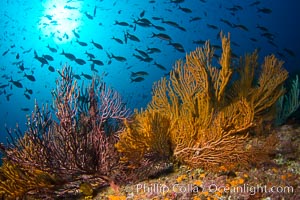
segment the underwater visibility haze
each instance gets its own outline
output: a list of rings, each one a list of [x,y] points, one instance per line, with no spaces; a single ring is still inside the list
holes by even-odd
[[[300,2],[291,0],[281,1],[247,0],[243,1],[231,0],[113,0],[2,0],[0,26],[0,143],[7,144],[8,131],[18,127],[22,132],[27,129],[26,122],[31,117],[38,116],[35,105],[48,105],[49,113],[44,113],[43,119],[50,113],[52,118],[60,120],[64,109],[60,104],[67,103],[60,96],[68,99],[71,107],[88,106],[89,116],[94,114],[91,110],[95,99],[100,98],[100,103],[107,102],[114,110],[105,117],[114,120],[115,126],[103,129],[122,133],[118,120],[127,119],[134,111],[148,108],[149,112],[137,114],[136,121],[142,124],[151,121],[152,126],[159,126],[162,130],[173,118],[167,119],[157,114],[153,114],[151,110],[160,110],[159,103],[163,104],[159,99],[165,91],[170,104],[169,108],[176,104],[172,94],[179,93],[184,77],[176,63],[177,59],[192,64],[197,56],[185,57],[197,48],[205,46],[205,42],[209,41],[214,51],[211,58],[213,66],[228,66],[224,60],[226,56],[231,58],[230,64],[233,70],[220,75],[220,86],[216,86],[216,96],[211,105],[206,108],[213,106],[230,110],[234,113],[239,108],[245,106],[243,113],[250,119],[239,119],[243,121],[257,120],[257,116],[263,116],[262,112],[269,112],[270,108],[285,91],[280,89],[287,78],[287,73],[278,68],[278,78],[273,85],[278,84],[278,88],[273,88],[265,92],[270,102],[270,106],[255,107],[253,113],[246,102],[247,98],[254,100],[245,94],[245,98],[239,104],[221,102],[224,90],[219,88],[236,87],[234,80],[239,78],[238,72],[242,74],[240,57],[257,50],[259,67],[266,57],[273,53],[283,64],[288,73],[287,89],[300,73],[300,48],[299,41],[300,29],[298,25]],[[130,142],[135,141],[133,134],[144,131],[126,122],[124,126],[126,130],[116,146],[119,152],[124,153],[124,159],[130,163],[132,152],[144,152],[139,145],[129,147]],[[177,142],[173,137],[177,137],[175,133],[170,133],[171,143],[177,148],[163,156],[168,157],[173,153],[176,159],[191,166],[207,166],[200,160],[195,161],[190,152],[181,154]],[[76,166],[76,171],[103,170],[98,162],[95,166]],[[81,99],[82,105],[74,100],[84,94],[88,100],[87,104]],[[79,159],[87,165],[92,163],[83,155]],[[63,123],[54,127],[57,132],[62,132]],[[104,148],[113,148],[108,141],[115,140],[109,137]],[[254,125],[245,123],[241,129],[245,130]],[[95,157],[103,149],[96,145]],[[226,39],[230,38],[230,54],[226,44]],[[164,77],[171,80],[164,89]],[[226,82],[224,77],[232,77],[233,82]],[[100,93],[97,97],[92,91],[97,88]],[[84,124],[84,116],[75,119]],[[272,56],[269,60],[281,65]],[[198,74],[187,67],[189,74]],[[268,73],[263,70],[257,70],[257,74]],[[104,107],[98,112],[103,113],[108,110]],[[111,185],[112,180],[101,177]],[[96,129],[98,121],[96,121],[91,126]],[[183,131],[181,125],[176,124],[177,129]],[[83,88],[92,88],[87,94]],[[123,173],[123,165],[117,169]],[[255,52],[249,60],[254,61]],[[274,96],[267,92],[275,90]],[[97,182],[98,178],[93,180],[87,184]],[[106,100],[113,96],[112,103]],[[182,98],[177,103],[182,103],[186,100]],[[224,161],[211,160],[218,164]],[[207,131],[218,131],[207,127]],[[70,157],[68,162],[72,163],[74,158]],[[59,182],[56,178],[50,177],[55,182]],[[178,114],[180,118],[189,117]],[[240,96],[232,91],[231,95]],[[137,179],[130,173],[132,180]],[[170,74],[174,66],[178,67]],[[295,83],[296,91],[300,88]],[[216,116],[215,124],[220,119]],[[110,167],[116,164],[111,161]],[[257,100],[258,104],[265,100]],[[87,153],[93,150],[85,149]],[[165,113],[171,111],[166,108]],[[218,115],[222,115],[220,108]],[[232,118],[224,114],[225,118]],[[62,173],[58,169],[55,173]],[[217,81],[213,78],[208,81]],[[161,141],[160,145],[167,144]],[[68,91],[64,86],[70,87]],[[47,171],[50,175],[53,171]],[[178,123],[188,123],[184,121]]]

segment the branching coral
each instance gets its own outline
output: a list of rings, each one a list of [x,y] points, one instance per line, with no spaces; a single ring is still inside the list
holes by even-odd
[[[178,120],[183,122],[177,128],[176,146],[174,150],[174,156],[182,162],[194,167],[204,167],[206,168],[221,164],[228,165],[238,164],[240,163],[245,164],[247,162],[247,155],[244,149],[245,140],[247,137],[246,131],[252,126],[253,116],[253,112],[247,102],[242,100],[227,107],[218,113],[211,123],[209,127],[204,129],[190,125],[188,129],[186,120]],[[186,136],[192,130],[195,134],[194,138],[190,138]],[[180,133],[185,133],[185,134],[182,138]],[[193,124],[190,121],[189,124]]]
[[[0,196],[5,199],[16,199],[30,192],[31,193],[37,192],[42,193],[46,193],[53,188],[56,183],[56,179],[47,173],[40,170],[32,169],[25,169],[20,166],[9,161],[4,161],[4,162],[0,169]]]
[[[170,131],[170,123],[169,119],[157,112],[147,110],[143,112],[138,112],[136,111],[135,115],[131,121],[125,123],[126,127],[123,133],[121,134],[119,142],[116,145],[117,148],[124,153],[120,161],[126,164],[129,173],[133,173],[134,175],[138,176],[140,180],[161,173],[161,172],[169,169],[172,165],[170,160],[172,155],[171,144],[169,135]]]
[[[250,156],[250,151],[244,149],[248,137],[248,133],[251,128],[255,126],[256,119],[268,113],[271,107],[283,93],[282,85],[287,76],[287,72],[282,67],[282,62],[277,60],[274,56],[266,57],[264,64],[262,66],[257,85],[255,83],[257,72],[257,54],[256,52],[240,60],[238,79],[234,80],[231,79],[234,72],[231,61],[230,37],[222,36],[222,44],[223,52],[219,62],[220,68],[212,66],[212,61],[214,52],[207,41],[204,48],[198,48],[193,52],[186,56],[186,62],[180,60],[176,62],[174,68],[170,74],[170,80],[162,79],[154,85],[152,100],[145,112],[158,113],[170,122],[166,137],[171,142],[171,151],[176,160],[194,167],[202,167],[209,168],[223,165],[246,165],[253,156]],[[119,151],[130,160],[130,153],[134,150],[125,145],[125,141],[130,140],[131,144],[142,143],[151,151],[151,146],[155,144],[155,140],[148,140],[150,132],[141,132],[139,127],[131,127],[121,134],[121,139],[117,146]],[[143,121],[141,127],[148,127],[149,125],[147,121]],[[136,147],[138,152],[145,153],[144,148]],[[139,132],[138,138],[133,136],[130,132]],[[154,135],[163,132],[153,132]]]
[[[255,114],[255,118],[260,118],[267,114],[269,110],[275,103],[284,93],[283,83],[288,78],[288,73],[283,67],[283,62],[278,60],[274,55],[266,56],[264,62],[260,70],[260,74],[257,78],[256,76],[258,72],[257,51],[250,55],[246,55],[244,59],[240,59],[239,69],[238,71],[240,79],[236,80],[233,84],[233,86],[230,92],[235,97],[242,98],[240,97],[246,98],[248,102],[252,104]],[[255,79],[258,79],[258,83],[255,83]]]
[[[298,78],[298,75],[296,75],[296,77],[292,82],[291,88],[286,95],[280,97],[277,103],[277,107],[276,114],[277,112],[276,119],[276,125],[282,125],[287,119],[290,115],[291,115],[299,108],[300,104],[300,82]]]
[[[61,79],[57,81],[57,89],[53,91],[54,103],[54,108],[57,120],[53,120],[47,107],[39,108],[36,103],[35,109],[31,116],[28,116],[27,129],[24,135],[18,128],[13,132],[9,131],[11,138],[8,146],[4,148],[5,159],[13,164],[13,166],[18,166],[23,169],[31,169],[38,170],[60,178],[59,190],[54,190],[52,195],[63,196],[73,190],[73,194],[81,183],[92,184],[97,188],[111,183],[119,179],[123,180],[128,177],[122,176],[123,167],[119,162],[119,155],[114,146],[118,138],[118,134],[123,128],[123,122],[129,115],[128,109],[124,106],[118,93],[107,87],[103,82],[98,79],[94,78],[89,88],[80,91],[80,89],[74,81],[71,68],[67,66],[60,73]],[[10,179],[17,182],[20,178],[11,176]]]
[[[131,162],[132,165],[141,164],[146,155],[149,161],[152,160],[152,161],[159,160],[158,158],[168,159],[171,154],[171,150],[169,138],[169,130],[170,124],[170,120],[157,112],[145,111],[140,113],[136,112],[133,122],[126,122],[126,129],[122,135],[120,142],[116,145],[121,151],[131,149],[125,152],[125,154],[122,159],[123,161],[127,162]],[[136,141],[136,138],[144,138],[141,140]]]

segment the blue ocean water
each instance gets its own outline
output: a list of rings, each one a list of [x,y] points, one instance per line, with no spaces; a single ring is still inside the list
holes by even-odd
[[[153,83],[169,73],[176,59],[184,59],[186,52],[192,51],[198,46],[202,46],[204,40],[209,40],[216,49],[216,58],[220,53],[220,31],[230,34],[234,54],[240,56],[259,48],[260,61],[267,55],[273,53],[285,62],[285,66],[293,77],[299,71],[300,63],[299,59],[300,51],[299,39],[300,31],[297,21],[300,17],[300,2],[291,0],[284,1],[226,0],[138,0],[97,0],[2,0],[0,10],[1,15],[0,26],[0,142],[5,142],[6,134],[5,126],[13,129],[17,122],[21,129],[25,130],[26,115],[30,114],[36,100],[39,105],[52,103],[51,92],[55,87],[55,81],[59,76],[57,72],[65,63],[72,67],[75,74],[80,75],[79,86],[83,81],[86,86],[90,80],[84,77],[83,74],[102,76],[104,81],[121,94],[128,107],[132,109],[145,107],[151,98],[151,91]],[[146,76],[133,76],[135,72],[147,72]],[[92,62],[89,56],[95,55]]]

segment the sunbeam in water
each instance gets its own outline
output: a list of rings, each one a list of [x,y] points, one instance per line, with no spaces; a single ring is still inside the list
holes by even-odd
[[[81,24],[81,10],[82,2],[76,1],[77,2],[68,3],[65,1],[53,0],[49,0],[44,3],[44,12],[40,19],[39,24],[39,29],[44,36],[52,37],[55,43],[59,44],[68,42],[72,40],[74,36],[73,32],[78,29]]]

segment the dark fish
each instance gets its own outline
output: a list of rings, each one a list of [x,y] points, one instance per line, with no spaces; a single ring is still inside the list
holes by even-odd
[[[50,72],[54,72],[55,70],[53,66],[49,66],[48,69]]]
[[[91,66],[91,71],[93,71],[97,73],[100,72],[96,69],[95,68],[95,64],[93,63],[89,66]]]
[[[145,57],[147,58],[144,58],[141,60],[145,62],[149,62],[153,61],[153,58],[149,57]]]
[[[114,25],[127,26],[128,26],[130,25],[126,22],[120,22],[116,20]]]
[[[172,26],[176,28],[180,27],[179,26],[176,22],[172,21],[166,21],[162,19],[162,23]]]
[[[46,15],[43,17],[45,17],[49,20],[52,20],[53,15]]]
[[[112,37],[112,39],[121,44],[123,44],[123,41],[122,40],[118,38]]]
[[[28,92],[26,93],[33,94],[33,90],[31,89],[27,89],[26,87],[25,92],[25,93]]]
[[[21,111],[27,112],[31,109],[28,108],[21,108]]]
[[[8,102],[10,100],[10,96],[12,96],[12,93],[8,94],[7,93],[6,98]]]
[[[93,17],[95,17],[96,16],[97,6],[94,7]]]
[[[200,17],[194,17],[190,19],[189,22],[197,21],[203,19]]]
[[[61,54],[61,55],[65,55],[64,56],[72,61],[76,59],[76,58],[73,54],[69,53],[65,53],[64,50],[63,50]]]
[[[224,23],[230,27],[233,27],[232,23],[227,20],[221,18],[220,21]]]
[[[236,7],[232,7],[230,8],[225,8],[228,10],[234,12],[238,11],[240,10]]]
[[[146,18],[142,18],[138,19],[138,22],[145,23],[143,24],[148,24],[150,26],[152,24],[150,20]]]
[[[25,93],[24,92],[24,96],[29,100],[31,99],[30,95],[29,95]]]
[[[233,28],[238,28],[245,31],[249,31],[249,29],[245,26],[241,24],[233,24]]]
[[[7,79],[9,79],[9,77],[5,74],[4,74],[0,77]]]
[[[153,33],[152,34],[151,38],[156,37],[163,40],[170,41],[172,40],[170,36],[166,34],[160,33],[157,34]]]
[[[63,38],[67,39],[68,41],[69,37],[67,33],[66,33],[64,33]]]
[[[280,57],[285,59],[286,58],[284,54],[280,52],[277,52],[277,53]]]
[[[275,36],[274,35],[274,34],[267,32],[264,33],[260,35],[269,39],[269,40],[273,40]]]
[[[176,4],[184,2],[184,0],[170,0],[171,3],[176,3]]]
[[[80,38],[80,35],[74,30],[76,29],[72,30],[72,31],[76,38]]]
[[[97,43],[96,43],[92,40],[91,42],[95,47],[99,49],[103,49],[102,45],[101,45]]]
[[[142,78],[144,77],[138,77],[136,78],[129,78],[131,79],[131,83],[134,82],[140,82],[146,79]]]
[[[145,52],[136,48],[135,51],[136,51],[141,55],[144,57],[149,57],[149,55]]]
[[[255,42],[259,41],[255,38],[250,38],[251,41]]]
[[[273,42],[272,40],[268,40],[268,43],[277,48],[278,48],[278,45]]]
[[[153,27],[160,31],[165,31],[167,29],[163,28],[165,27],[159,26],[152,24]]]
[[[23,54],[28,53],[33,49],[31,47],[30,49],[23,51]]]
[[[20,57],[19,53],[17,53],[16,58],[17,59],[21,58]]]
[[[34,53],[34,58],[39,61],[42,65],[43,67],[44,64],[48,64],[48,62],[45,58],[41,57],[38,56],[35,50]]]
[[[14,62],[11,64],[15,65],[19,65],[23,63],[23,60],[21,61]]]
[[[179,6],[179,9],[186,13],[192,13],[192,10],[188,8],[186,8]]]
[[[1,85],[0,86],[1,90],[2,89],[9,86],[9,84],[3,84]]]
[[[154,65],[158,67],[158,68],[163,70],[167,70],[165,67],[160,64],[159,64],[155,62],[154,61]]]
[[[239,5],[234,5],[234,8],[237,8],[239,10],[243,10],[243,7]]]
[[[33,82],[36,81],[35,77],[32,75],[28,75],[25,73],[24,72],[24,77],[25,77],[29,80]]]
[[[95,60],[91,59],[90,61],[94,62],[92,63],[96,65],[102,66],[105,64],[100,60]]]
[[[11,78],[12,79],[8,82],[10,82],[14,85],[19,88],[23,88],[23,87],[22,83],[18,80],[19,81],[15,81]]]
[[[260,4],[262,2],[258,1],[256,1],[248,5],[251,6],[256,6]]]
[[[87,63],[82,59],[77,58],[74,60],[77,64],[82,65],[83,65]]]
[[[143,10],[140,14],[139,16],[142,18],[143,18],[145,14],[145,10]]]
[[[10,49],[6,50],[5,52],[3,52],[2,56],[4,56],[11,50]]]
[[[207,24],[207,27],[213,29],[217,30],[219,28],[216,26],[211,24]]]
[[[52,56],[48,55],[43,55],[42,57],[49,61],[53,61],[54,59]]]
[[[54,20],[53,19],[50,23],[50,24],[55,25],[59,25],[58,21]]]
[[[141,61],[145,60],[143,59],[145,58],[139,55],[133,54],[134,58],[135,57]]]
[[[85,53],[90,59],[94,59],[95,57],[93,54],[89,53],[86,51]]]
[[[74,78],[78,79],[76,80],[81,80],[81,79],[80,75],[76,74],[73,74]]]
[[[148,72],[142,71],[139,71],[135,72],[131,72],[131,77],[134,77],[145,76],[149,75]]]
[[[267,28],[263,26],[261,26],[257,24],[256,28],[260,29],[261,31],[268,32],[268,28]]]
[[[74,10],[79,9],[76,7],[74,7],[66,5],[64,7],[65,9]]]
[[[124,34],[124,40],[126,45],[127,43],[128,39],[127,41],[127,35],[125,31]]]
[[[85,77],[87,79],[91,80],[92,78],[92,76],[84,73],[82,71],[81,75]]]
[[[148,20],[147,19],[145,20],[137,19],[139,20],[134,20],[134,22],[132,22],[136,25],[140,25],[138,26],[145,27],[149,27],[153,24]],[[136,27],[135,25],[134,30],[136,29]]]
[[[296,56],[294,52],[291,50],[286,48],[282,49],[289,54],[291,56],[295,57]]]
[[[112,54],[111,57],[112,58],[116,59],[118,61],[123,62],[127,60],[125,57],[120,56],[116,56]]]
[[[85,42],[79,41],[77,38],[76,42],[80,45],[83,46],[87,46],[87,43]]]
[[[84,13],[88,19],[93,20],[93,16],[86,12]]]
[[[171,45],[177,50],[184,53],[185,52],[184,48],[181,44],[177,43],[173,43],[169,41],[169,45]]]
[[[259,8],[258,7],[257,12],[265,13],[263,14],[268,14],[272,13],[272,10],[268,8]]]
[[[54,48],[49,46],[49,43],[47,47],[51,52],[56,53],[57,51],[58,50]]]
[[[140,39],[134,35],[130,34],[127,32],[126,37],[127,35],[127,38],[133,41],[140,42]]]
[[[179,26],[177,28],[183,31],[185,31],[187,30],[183,27]]]
[[[156,48],[149,48],[148,46],[147,51],[149,54],[155,53],[159,53],[162,51],[160,49]]]
[[[153,20],[162,20],[162,18],[160,17],[152,17]]]

